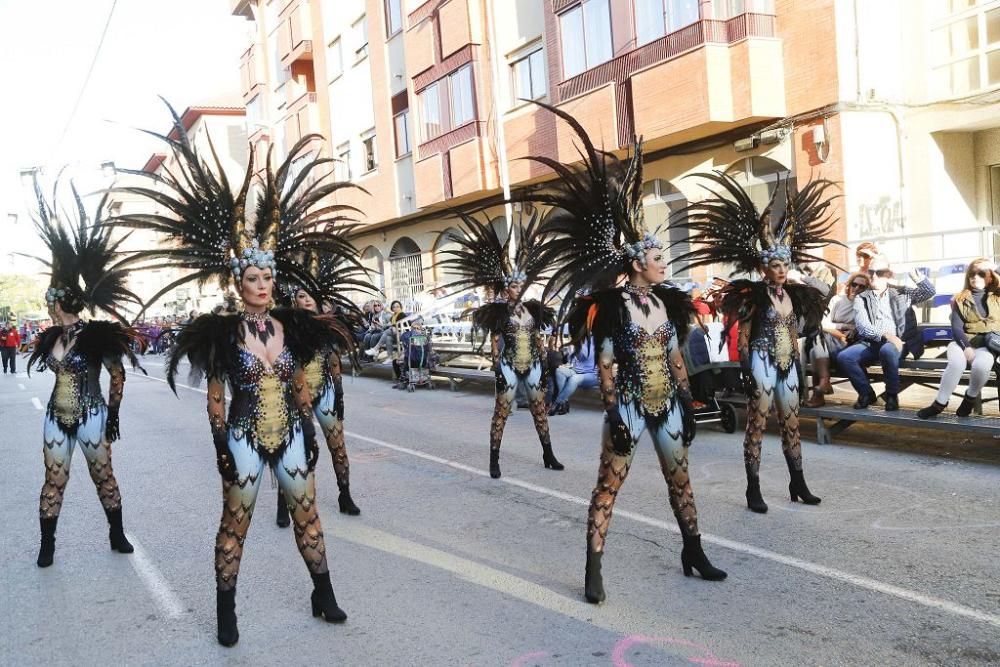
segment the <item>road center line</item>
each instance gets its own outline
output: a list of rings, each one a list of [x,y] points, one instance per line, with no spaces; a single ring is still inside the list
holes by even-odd
[[[44,408],[40,401],[37,397],[32,397],[31,401],[36,410],[43,410]]]
[[[725,538],[703,533],[702,540],[735,551],[798,569],[812,574],[846,583],[958,616],[965,617],[1000,628],[1000,616],[866,577]],[[345,431],[345,435],[355,439],[483,477],[488,477],[488,471],[406,447],[363,435]],[[496,481],[582,506],[589,506],[590,500],[507,476],[503,476]],[[680,533],[675,525],[627,510],[616,510],[615,515],[663,530]],[[175,385],[204,394],[208,391],[181,384]],[[163,379],[138,375],[148,379],[166,383]]]
[[[169,618],[177,618],[184,614],[185,608],[178,596],[174,593],[165,579],[139,542],[132,534],[127,534],[128,539],[134,548],[134,552],[128,559],[135,571],[151,593],[154,599],[164,614]]]

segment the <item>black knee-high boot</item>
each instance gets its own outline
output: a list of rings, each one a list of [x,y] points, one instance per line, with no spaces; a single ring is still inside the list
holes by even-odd
[[[499,449],[490,449],[490,463],[489,467],[490,471],[490,476],[495,479],[501,477],[501,472],[499,464]]]
[[[134,547],[129,542],[124,534],[122,520],[122,510],[120,507],[113,510],[105,510],[109,524],[109,538],[111,549],[123,553],[133,553]]]
[[[47,567],[52,566],[55,546],[55,535],[58,517],[40,518],[41,539],[37,562],[38,567]]]
[[[310,574],[314,584],[314,590],[311,597],[312,613],[314,617],[322,616],[326,621],[332,623],[345,621],[347,617],[346,613],[339,607],[333,591],[329,572],[318,574]]]
[[[747,483],[746,498],[749,509],[756,513],[767,513],[768,507],[762,497],[760,487],[759,476],[747,474]]]
[[[235,645],[238,641],[239,635],[235,610],[235,599],[236,591],[235,587],[228,590],[217,590],[217,637],[220,644],[227,647]]]
[[[601,569],[602,552],[593,551],[588,545],[587,553],[585,575],[585,596],[588,602],[595,604],[605,601],[606,595],[603,586],[603,579]]]
[[[276,525],[283,528],[290,526],[290,518],[287,503],[282,492],[279,490],[277,497],[278,500],[277,504]]]

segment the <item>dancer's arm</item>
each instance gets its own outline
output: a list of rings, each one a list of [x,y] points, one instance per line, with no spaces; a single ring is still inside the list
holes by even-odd
[[[499,369],[500,349],[500,334],[491,334],[491,353],[492,367],[495,372]]]
[[[313,418],[312,397],[309,390],[304,371],[301,367],[297,367],[292,381],[293,393],[293,400],[300,416],[301,426],[308,453],[308,466],[309,472],[313,470],[318,459],[319,450]]]
[[[335,392],[334,410],[338,420],[344,421],[344,395],[342,385],[342,370],[340,356],[335,350],[329,355],[328,364],[331,379]]]
[[[677,395],[682,407],[682,422],[683,430],[682,437],[685,445],[690,445],[695,436],[696,429],[695,412],[686,365],[680,346],[676,336],[671,337],[667,344],[667,348],[670,370],[677,384]]]
[[[121,358],[110,358],[106,357],[103,363],[109,374],[110,380],[108,403],[108,411],[105,432],[105,437],[108,443],[112,443],[120,438],[120,428],[119,411],[122,400],[125,381],[125,373]]]
[[[598,346],[597,365],[602,400],[605,408],[606,418],[609,427],[612,446],[616,454],[623,456],[629,455],[633,446],[632,436],[628,427],[625,423],[618,408],[616,383],[613,369],[614,361],[614,352],[612,340],[605,337]]]
[[[228,445],[228,434],[226,424],[225,384],[220,378],[212,376],[208,378],[207,403],[207,412],[214,445],[216,450],[218,471],[225,481],[234,481],[237,476],[236,466]]]

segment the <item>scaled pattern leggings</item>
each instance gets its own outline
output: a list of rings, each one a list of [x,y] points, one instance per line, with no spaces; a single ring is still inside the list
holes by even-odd
[[[70,472],[72,455],[78,443],[86,459],[90,474],[96,486],[100,502],[106,511],[121,509],[121,497],[112,467],[111,456],[111,446],[104,437],[108,409],[102,406],[90,409],[86,420],[80,423],[74,436],[67,434],[53,417],[45,417],[43,432],[43,451],[45,470],[45,478],[41,492],[39,513],[41,518],[55,518],[59,516]]]
[[[261,481],[265,460],[252,446],[244,433],[239,438],[230,430],[228,441],[230,452],[237,470],[237,480],[232,482],[223,480],[223,509],[216,545],[216,577],[218,590],[228,590],[236,587],[243,549]],[[320,574],[328,571],[324,537],[320,520],[317,512],[314,474],[308,471],[306,450],[301,426],[295,425],[290,440],[279,460],[271,465],[291,513],[297,546],[310,573]]]
[[[334,470],[339,488],[343,489],[349,485],[349,462],[345,443],[343,422],[337,417],[335,405],[338,389],[335,385],[327,383],[321,390],[314,403],[314,414],[319,422],[332,458]]]
[[[801,444],[799,426],[799,381],[798,362],[794,362],[786,377],[780,380],[778,369],[768,361],[765,353],[755,350],[750,350],[750,368],[754,386],[748,390],[747,423],[744,445],[745,468],[748,478],[758,477],[759,473],[763,437],[770,408],[774,405],[781,433],[783,453],[790,471],[802,470]]]
[[[615,452],[611,440],[609,426],[605,424],[603,430],[601,456],[597,484],[593,490],[588,519],[588,548],[595,552],[603,552],[606,538],[617,494],[629,472],[638,440],[648,427],[669,492],[669,501],[681,531],[685,535],[699,535],[697,513],[688,471],[688,447],[683,445],[681,407],[677,402],[663,419],[648,419],[640,412],[641,408],[634,403],[619,403],[618,409],[624,421],[629,427],[633,441],[632,449],[626,457]]]
[[[522,384],[529,402],[529,406],[540,441],[544,448],[550,447],[551,443],[545,403],[545,387],[541,386],[544,360],[534,362],[525,375],[518,375],[512,366],[501,359],[496,381],[496,403],[491,425],[490,444],[491,451],[499,451],[506,422],[512,411],[518,385]]]

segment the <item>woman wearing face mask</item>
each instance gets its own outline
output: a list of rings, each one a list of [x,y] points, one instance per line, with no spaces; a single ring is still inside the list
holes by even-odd
[[[324,233],[344,219],[341,213],[349,207],[322,204],[345,184],[319,178],[303,187],[311,172],[325,162],[305,157],[311,143],[322,138],[312,134],[296,143],[276,172],[268,162],[258,199],[255,225],[245,215],[247,196],[255,174],[252,153],[240,192],[232,192],[219,161],[200,155],[175,113],[174,139],[167,138],[181,173],[178,178],[158,179],[155,201],[169,212],[164,216],[126,215],[117,219],[119,225],[142,229],[154,228],[165,237],[164,248],[138,252],[132,260],[142,266],[181,266],[191,272],[156,295],[151,302],[187,281],[232,283],[241,302],[238,315],[206,314],[181,328],[167,367],[167,379],[173,389],[179,361],[187,357],[194,375],[208,377],[208,418],[222,485],[223,508],[215,549],[218,642],[231,647],[239,638],[235,608],[236,587],[244,545],[265,466],[272,468],[291,513],[297,547],[313,581],[311,613],[332,623],[346,620],[332,589],[324,537],[316,502],[314,468],[320,452],[313,422],[312,400],[304,368],[316,355],[339,342],[340,334],[324,320],[300,309],[272,309],[275,275],[319,291],[314,278],[298,259],[308,252],[325,253],[348,262],[354,261],[336,233]],[[130,194],[149,196],[150,188],[122,188]],[[293,161],[298,169],[296,179],[287,178]],[[226,384],[231,395],[227,412]]]
[[[546,158],[533,158],[554,168],[560,176],[546,188],[530,195],[531,201],[550,206],[543,228],[553,273],[545,294],[581,294],[565,301],[563,307],[575,345],[592,335],[596,351],[599,384],[605,411],[598,476],[588,512],[585,577],[585,598],[596,605],[605,599],[601,564],[615,501],[631,467],[638,442],[647,430],[653,443],[668,490],[669,501],[682,536],[681,564],[686,577],[696,569],[705,580],[723,580],[727,573],[713,566],[702,550],[697,512],[688,471],[688,448],[695,435],[695,414],[681,349],[695,311],[690,297],[679,289],[666,285],[668,262],[661,242],[645,229],[641,199],[642,152],[638,141],[630,158],[623,160],[597,150],[583,128],[566,112],[540,104],[568,122],[576,133],[584,160],[581,166],[554,165]]]
[[[94,223],[82,215],[72,231],[59,217],[61,211],[86,210],[74,187],[75,207],[63,208],[58,202],[46,203],[36,179],[34,185],[39,208],[35,226],[51,253],[51,259],[36,258],[48,266],[51,280],[45,295],[53,325],[41,333],[27,365],[29,373],[37,360],[36,371],[51,370],[55,376],[55,385],[45,413],[43,433],[45,474],[39,502],[41,542],[36,564],[43,568],[53,564],[56,528],[68,482],[74,448],[80,446],[110,527],[109,536],[111,549],[120,553],[133,553],[133,547],[124,534],[122,519],[122,499],[112,466],[112,444],[120,438],[119,413],[125,382],[123,356],[135,367],[138,363],[131,344],[142,341],[137,331],[115,322],[81,320],[81,312],[102,310],[124,323],[120,308],[129,303],[141,307],[140,300],[126,288],[126,273],[112,265],[117,244],[110,241],[110,228],[103,225],[102,214],[106,199],[101,201]],[[111,377],[107,403],[102,395],[100,376],[102,365]]]
[[[996,359],[996,352],[987,345],[988,338],[1000,337],[1000,276],[995,272],[991,261],[986,258],[979,258],[969,264],[966,271],[963,289],[952,302],[951,323],[953,340],[947,347],[947,365],[942,377],[936,401],[917,412],[920,419],[932,419],[946,409],[949,399],[967,368],[972,369],[969,385],[956,412],[958,417],[966,417],[971,414],[975,400],[988,380]]]
[[[519,386],[525,390],[542,450],[545,469],[564,470],[552,451],[545,399],[548,377],[545,346],[541,334],[541,328],[553,325],[553,311],[537,300],[522,300],[522,293],[545,269],[545,258],[537,231],[537,213],[532,211],[528,220],[518,219],[506,242],[501,242],[493,225],[487,220],[480,220],[469,214],[457,213],[465,228],[462,234],[451,236],[460,248],[444,251],[451,256],[440,264],[461,278],[446,285],[446,289],[489,288],[500,298],[478,308],[473,313],[473,324],[489,334],[495,379],[495,407],[490,430],[490,476],[500,478],[499,455],[505,424],[512,411],[516,392]],[[509,244],[516,234],[518,241],[513,264],[509,257]]]
[[[745,392],[748,398],[744,456],[747,480],[746,501],[752,512],[765,513],[768,509],[761,495],[759,475],[762,441],[771,404],[775,404],[784,454],[791,479],[788,489],[791,498],[813,506],[821,501],[808,490],[803,472],[798,414],[799,404],[798,332],[819,326],[826,304],[824,294],[812,286],[786,283],[790,265],[823,260],[809,253],[832,242],[828,237],[833,223],[828,214],[829,199],[823,197],[831,182],[815,179],[796,192],[788,183],[778,185],[764,214],[759,213],[748,193],[730,176],[716,172],[698,175],[723,188],[720,192],[709,189],[710,197],[689,206],[687,227],[695,231],[690,241],[697,248],[676,259],[690,267],[715,264],[731,264],[737,272],[762,274],[763,280],[734,280],[723,289],[722,310],[734,325],[738,323],[738,344],[744,375]],[[774,226],[767,212],[773,209],[776,196],[783,191],[787,199],[783,214]]]
[[[858,272],[850,275],[844,285],[844,294],[836,296],[829,305],[827,314],[822,323],[823,329],[810,346],[808,356],[813,369],[814,386],[811,396],[803,403],[807,407],[815,408],[825,406],[825,396],[834,393],[830,379],[831,367],[840,351],[857,341],[856,333],[854,303],[856,297],[869,288],[869,276],[865,273]]]

